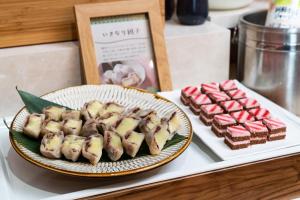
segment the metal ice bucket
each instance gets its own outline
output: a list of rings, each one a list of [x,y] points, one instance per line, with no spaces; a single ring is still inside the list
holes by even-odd
[[[267,11],[262,11],[242,16],[239,24],[238,55],[237,79],[250,88],[265,96],[276,103],[300,116],[300,29],[283,29],[264,27]]]

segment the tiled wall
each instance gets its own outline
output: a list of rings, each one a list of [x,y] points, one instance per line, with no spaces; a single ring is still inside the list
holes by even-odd
[[[81,84],[80,61],[80,55],[77,41],[61,43],[38,45],[12,48],[0,49],[0,117],[14,115],[23,105],[15,90],[16,85],[23,90],[28,91],[37,95],[41,95],[50,91],[62,88]],[[198,84],[205,81],[220,81],[228,78],[229,68],[229,46],[230,34],[228,30],[210,23],[200,26],[180,26],[174,23],[166,25],[166,42],[174,89],[189,84]]]

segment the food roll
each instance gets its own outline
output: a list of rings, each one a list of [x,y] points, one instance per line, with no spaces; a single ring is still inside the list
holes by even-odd
[[[96,165],[99,161],[102,155],[103,145],[103,136],[99,134],[95,134],[97,135],[91,135],[86,138],[83,144],[82,151],[82,155],[87,159],[94,165]]]
[[[81,116],[81,115],[80,111],[76,110],[67,110],[63,112],[62,115],[62,120],[72,119],[79,120],[80,120]]]
[[[87,137],[91,135],[98,134],[99,134],[98,127],[97,129],[98,124],[96,120],[94,119],[89,119],[89,121],[88,119],[82,127],[81,132],[81,136]]]
[[[124,150],[123,149],[122,142],[120,137],[116,132],[112,131],[105,131],[104,134],[104,147],[107,153],[109,158],[113,161],[116,161],[120,159],[123,154]]]
[[[153,113],[148,114],[141,122],[139,125],[140,130],[141,132],[146,133],[150,132],[155,126],[156,128],[156,126],[161,124],[161,120],[155,112],[151,112]]]
[[[146,136],[145,138],[146,142],[148,145],[150,152],[152,155],[156,155],[160,154],[161,151],[166,143],[168,139],[170,134],[169,134],[167,125],[166,124],[162,124],[157,126],[145,135]]]
[[[58,133],[49,132],[44,135],[40,146],[40,151],[42,155],[48,158],[56,159],[61,157],[61,147],[63,142],[64,136],[62,131],[61,131]]]
[[[125,150],[127,154],[134,158],[139,150],[143,141],[144,141],[145,135],[142,133],[140,133],[133,131],[129,132],[128,132],[122,140],[122,143]]]
[[[67,108],[56,106],[49,106],[43,109],[43,113],[45,114],[47,120],[60,121],[62,118],[62,114],[66,109]]]
[[[82,120],[71,119],[67,119],[63,122],[63,125],[62,129],[65,135],[79,135],[81,131],[82,125]]]
[[[110,127],[114,127],[120,118],[120,114],[118,113],[108,113],[102,116],[97,118],[98,122],[99,126],[100,125],[103,130],[106,130],[110,128]]]
[[[108,113],[118,113],[120,114],[124,112],[125,108],[122,106],[116,103],[112,102],[107,102],[109,103],[106,103],[104,107],[99,113],[100,116],[103,116],[107,114]]]
[[[117,122],[115,129],[118,134],[121,138],[123,138],[127,132],[132,131],[139,125],[140,121],[140,119],[132,116],[128,117],[124,117]]]
[[[47,133],[50,132],[57,133],[61,131],[62,127],[62,126],[61,122],[57,122],[52,120],[45,120],[42,125],[41,131],[41,135],[43,136]]]
[[[45,118],[45,115],[41,114],[37,114],[36,113],[29,115],[26,120],[23,129],[23,133],[28,136],[37,139],[40,135],[42,127],[43,122]]]
[[[85,139],[86,138],[75,135],[67,135],[64,139],[61,149],[62,154],[63,154],[66,159],[71,160],[74,162],[77,161],[82,151],[82,149],[83,143]]]
[[[169,140],[171,140],[175,134],[180,128],[180,122],[177,112],[174,112],[172,113],[166,118],[165,119],[167,123],[168,127],[168,132],[169,130],[170,135],[168,139]]]
[[[105,105],[100,102],[100,101],[94,100],[84,104],[83,108],[81,109],[81,113],[85,119],[85,120],[94,119],[99,115],[100,110],[102,110],[104,106]]]

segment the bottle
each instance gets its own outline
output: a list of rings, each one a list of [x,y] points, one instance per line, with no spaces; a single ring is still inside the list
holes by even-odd
[[[268,13],[266,21],[266,26],[270,27],[279,28],[300,28],[300,0],[271,0],[271,5],[269,10]]]
[[[177,5],[177,16],[180,23],[186,25],[199,25],[204,23],[208,16],[208,0],[178,0]]]
[[[175,6],[175,0],[165,0],[165,18],[166,20],[170,20],[174,12]]]

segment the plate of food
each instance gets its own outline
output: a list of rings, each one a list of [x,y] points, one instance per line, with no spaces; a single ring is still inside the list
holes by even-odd
[[[186,114],[176,105],[163,97],[142,90],[114,85],[85,85],[83,86],[72,87],[48,93],[40,98],[23,91],[18,91],[25,105],[15,116],[10,128],[10,140],[13,147],[18,154],[29,162],[46,169],[70,175],[93,177],[105,177],[125,175],[146,171],[168,163],[180,155],[190,144],[192,137],[192,126]]]
[[[299,118],[262,96],[234,80],[228,80],[223,82],[204,83],[194,86],[187,86],[180,90],[159,94],[172,101],[182,108],[186,113],[191,121],[195,134],[214,152],[223,160],[227,160],[269,152],[298,145],[300,145],[300,140],[298,132],[300,127]]]

